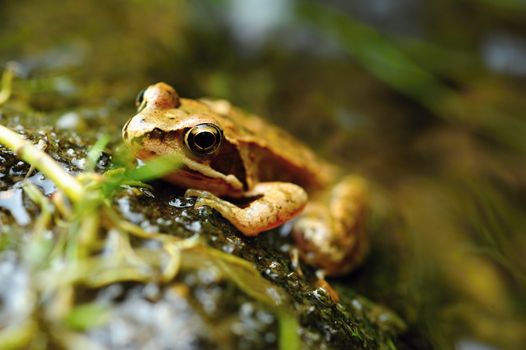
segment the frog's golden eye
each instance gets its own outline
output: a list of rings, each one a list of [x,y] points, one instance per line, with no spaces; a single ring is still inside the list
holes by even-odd
[[[186,132],[184,139],[186,145],[191,152],[200,156],[213,154],[220,146],[222,139],[222,130],[216,125],[209,123],[202,123],[204,124],[199,124],[193,127]]]
[[[144,108],[146,104],[145,101],[144,96],[146,89],[146,88],[140,91],[136,97],[135,103],[136,107],[139,112]]]

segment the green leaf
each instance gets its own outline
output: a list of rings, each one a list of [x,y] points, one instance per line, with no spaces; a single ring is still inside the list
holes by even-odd
[[[104,149],[108,143],[109,142],[109,138],[106,134],[101,137],[97,141],[91,148],[88,152],[87,157],[86,167],[85,171],[92,171],[94,170],[101,155]]]
[[[67,315],[64,320],[67,326],[75,330],[81,331],[85,330],[101,325],[105,323],[109,320],[109,316],[108,308],[102,304],[92,303],[88,303],[77,306],[71,309],[71,310]]]
[[[146,162],[142,165],[134,169],[127,170],[123,175],[126,180],[139,181],[145,181],[154,179],[159,178],[171,172],[180,167],[182,163],[179,157],[173,154],[168,155],[160,156]]]

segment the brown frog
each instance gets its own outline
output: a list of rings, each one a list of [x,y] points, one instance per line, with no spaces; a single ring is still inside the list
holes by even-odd
[[[181,159],[183,166],[166,177],[167,181],[188,189],[184,195],[197,197],[196,207],[207,206],[214,208],[245,235],[253,236],[280,225],[298,215],[292,226],[292,232],[302,257],[306,262],[319,267],[327,274],[336,275],[346,273],[361,260],[367,248],[367,239],[364,227],[367,198],[366,184],[362,178],[355,176],[342,176],[337,168],[319,159],[311,150],[282,130],[253,115],[247,113],[222,100],[197,100],[181,98],[172,87],[164,83],[158,83],[147,87],[137,98],[138,114],[128,121],[123,128],[123,139],[136,153],[139,158],[145,159],[161,155],[173,154]]]

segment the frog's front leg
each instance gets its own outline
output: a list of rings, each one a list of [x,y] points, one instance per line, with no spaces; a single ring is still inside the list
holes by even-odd
[[[187,190],[184,196],[193,196],[198,197],[196,201],[195,207],[208,206],[218,211],[223,217],[229,221],[244,234],[248,236],[255,236],[264,231],[271,229],[280,225],[294,217],[302,211],[307,202],[307,195],[303,188],[291,183],[279,182],[264,182],[256,185],[251,191],[246,194],[249,197],[256,197],[248,205],[241,207],[220,198],[206,191],[191,189]]]
[[[355,176],[347,176],[338,183],[333,188],[309,202],[303,213],[293,225],[293,234],[301,253],[303,260],[312,265],[320,267],[327,275],[340,275],[346,273],[361,261],[367,250],[368,244],[365,228],[365,223],[368,195],[365,182],[362,178]]]

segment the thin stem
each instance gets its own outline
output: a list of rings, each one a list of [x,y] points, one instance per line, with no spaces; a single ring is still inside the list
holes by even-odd
[[[65,171],[48,155],[36,147],[17,133],[1,125],[0,126],[0,144],[2,144],[15,153],[20,158],[40,171],[48,178],[54,182],[56,186],[62,190],[73,202],[77,202],[83,197],[84,191],[82,185],[72,176]]]
[[[10,98],[12,90],[12,83],[14,76],[14,65],[13,63],[9,63],[4,71],[2,75],[1,81],[0,96],[0,106],[4,103]]]
[[[38,235],[42,235],[45,231],[51,222],[54,208],[50,201],[37,189],[35,185],[28,181],[26,181],[23,186],[23,189],[30,199],[34,202],[39,206],[41,210],[41,214],[35,222],[33,232]]]

